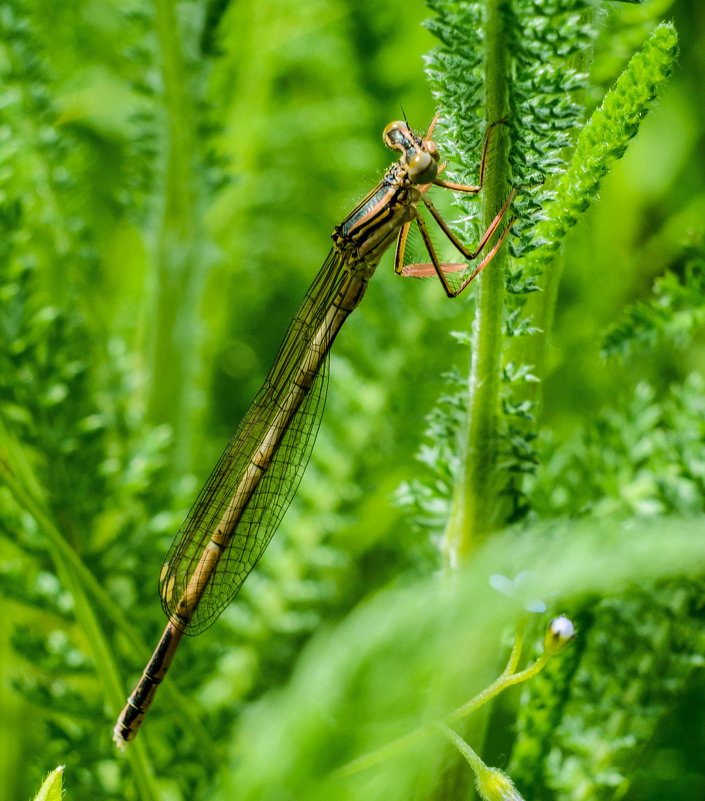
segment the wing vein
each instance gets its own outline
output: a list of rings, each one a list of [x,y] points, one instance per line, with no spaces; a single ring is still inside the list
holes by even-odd
[[[294,495],[309,459],[320,423],[327,389],[328,352],[333,336],[325,332],[333,301],[350,272],[340,253],[333,249],[306,294],[288,330],[266,379],[190,510],[167,555],[160,582],[160,594],[165,612],[182,620],[188,634],[197,634],[208,628],[234,597],[266,548]],[[309,377],[306,387],[296,381],[303,375]]]

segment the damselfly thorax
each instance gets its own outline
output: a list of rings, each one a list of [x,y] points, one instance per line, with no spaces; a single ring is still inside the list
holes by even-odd
[[[397,237],[403,225],[416,219],[418,204],[437,176],[439,158],[435,143],[428,138],[424,140],[413,134],[406,122],[392,122],[383,131],[383,140],[392,149],[401,150],[400,161],[391,165],[380,182],[335,229],[332,238],[335,246],[352,267],[359,264],[362,269],[366,266],[374,270],[387,249]]]

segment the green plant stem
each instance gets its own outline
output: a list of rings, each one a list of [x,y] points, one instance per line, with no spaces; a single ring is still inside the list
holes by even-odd
[[[452,729],[444,724],[440,723],[435,725],[435,730],[439,732],[458,748],[460,752],[466,759],[474,772],[477,776],[488,769],[473,749]]]
[[[531,678],[541,671],[552,655],[544,653],[535,663],[525,670],[515,674],[505,672],[492,684],[468,702],[447,716],[446,723],[453,723],[469,715],[476,709],[482,706],[505,690]]]
[[[164,189],[165,202],[156,240],[156,269],[149,316],[151,336],[147,374],[152,377],[147,402],[148,419],[160,423],[168,422],[174,430],[175,452],[174,464],[180,473],[190,470],[192,454],[191,440],[195,393],[194,388],[199,340],[195,325],[202,292],[204,261],[199,235],[201,231],[194,168],[196,141],[194,109],[188,93],[188,78],[181,49],[181,42],[173,0],[155,0],[156,26],[161,54],[165,112],[167,120],[168,150]]]
[[[71,550],[51,522],[14,481],[4,460],[0,460],[0,467],[4,479],[16,499],[34,518],[43,531],[50,534],[50,541],[54,544],[63,543],[60,547],[52,548],[51,552],[60,580],[73,597],[76,619],[85,636],[86,642],[92,654],[98,676],[111,709],[116,715],[123,703],[123,691],[114,657],[103,631],[83,590],[82,580],[76,568],[76,560],[70,557]],[[129,757],[142,798],[158,801],[161,797],[154,781],[153,770],[144,743],[140,743]]]
[[[472,348],[467,425],[463,438],[464,458],[462,472],[456,485],[450,516],[444,535],[443,548],[446,564],[456,566],[468,552],[479,544],[487,533],[498,523],[497,512],[499,486],[497,465],[499,460],[498,435],[500,377],[499,373],[502,348],[502,314],[504,299],[504,250],[500,250],[490,266],[480,277],[476,312],[473,327]],[[502,0],[489,0],[486,38],[486,79],[487,119],[489,123],[504,119],[507,113],[507,64],[505,20],[502,11]],[[507,136],[501,124],[493,135],[491,151],[487,160],[483,196],[482,219],[484,227],[489,226],[505,199],[508,191]]]
[[[117,712],[124,702],[123,692],[115,658],[103,631],[83,590],[80,579],[60,554],[54,554],[54,561],[63,584],[72,593],[76,618],[85,636],[89,648],[92,652],[97,674],[111,709]],[[159,801],[161,795],[155,783],[153,768],[143,741],[129,757],[135,779],[142,798],[148,800]]]
[[[487,534],[500,523],[499,496],[501,488],[499,469],[499,415],[500,371],[503,341],[502,320],[504,301],[504,266],[506,250],[502,249],[481,276],[472,328],[472,350],[465,429],[459,435],[463,456],[441,548],[446,566],[452,569],[462,563],[472,549],[481,544]],[[487,0],[487,17],[485,39],[485,88],[487,125],[505,119],[508,114],[506,17],[503,12],[503,0]],[[508,139],[504,124],[495,128],[485,167],[481,220],[483,230],[490,225],[506,198],[508,191]],[[439,770],[442,777],[430,795],[433,799],[448,798],[469,792],[466,773],[454,754],[452,765],[442,765]],[[487,714],[472,720],[474,740],[483,741],[487,722]]]
[[[452,729],[444,724],[437,724],[436,731],[442,735],[455,746],[469,764],[475,776],[475,787],[479,796],[486,801],[523,801],[510,778],[500,770],[488,767],[467,742]]]

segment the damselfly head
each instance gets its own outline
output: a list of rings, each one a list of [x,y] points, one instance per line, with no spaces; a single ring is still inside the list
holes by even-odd
[[[438,171],[439,154],[433,141],[429,139],[424,141],[413,133],[405,121],[394,121],[386,126],[383,133],[383,140],[388,147],[401,152],[401,160],[406,168],[409,179],[415,184],[421,185],[431,183],[436,178]]]

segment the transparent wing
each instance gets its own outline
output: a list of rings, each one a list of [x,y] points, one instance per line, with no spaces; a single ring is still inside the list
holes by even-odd
[[[268,545],[295,493],[309,459],[319,426],[326,395],[329,340],[317,343],[314,337],[347,273],[345,263],[336,251],[332,251],[302,302],[266,379],[195,502],[168,552],[160,579],[160,595],[165,614],[173,615],[215,530],[227,520],[233,496],[239,489],[256,453],[266,439],[277,441],[275,453],[246,503],[186,630],[190,634],[197,634],[209,627],[234,597]],[[288,420],[281,425],[281,412],[303,359],[315,348],[320,348],[320,365],[310,388]]]

